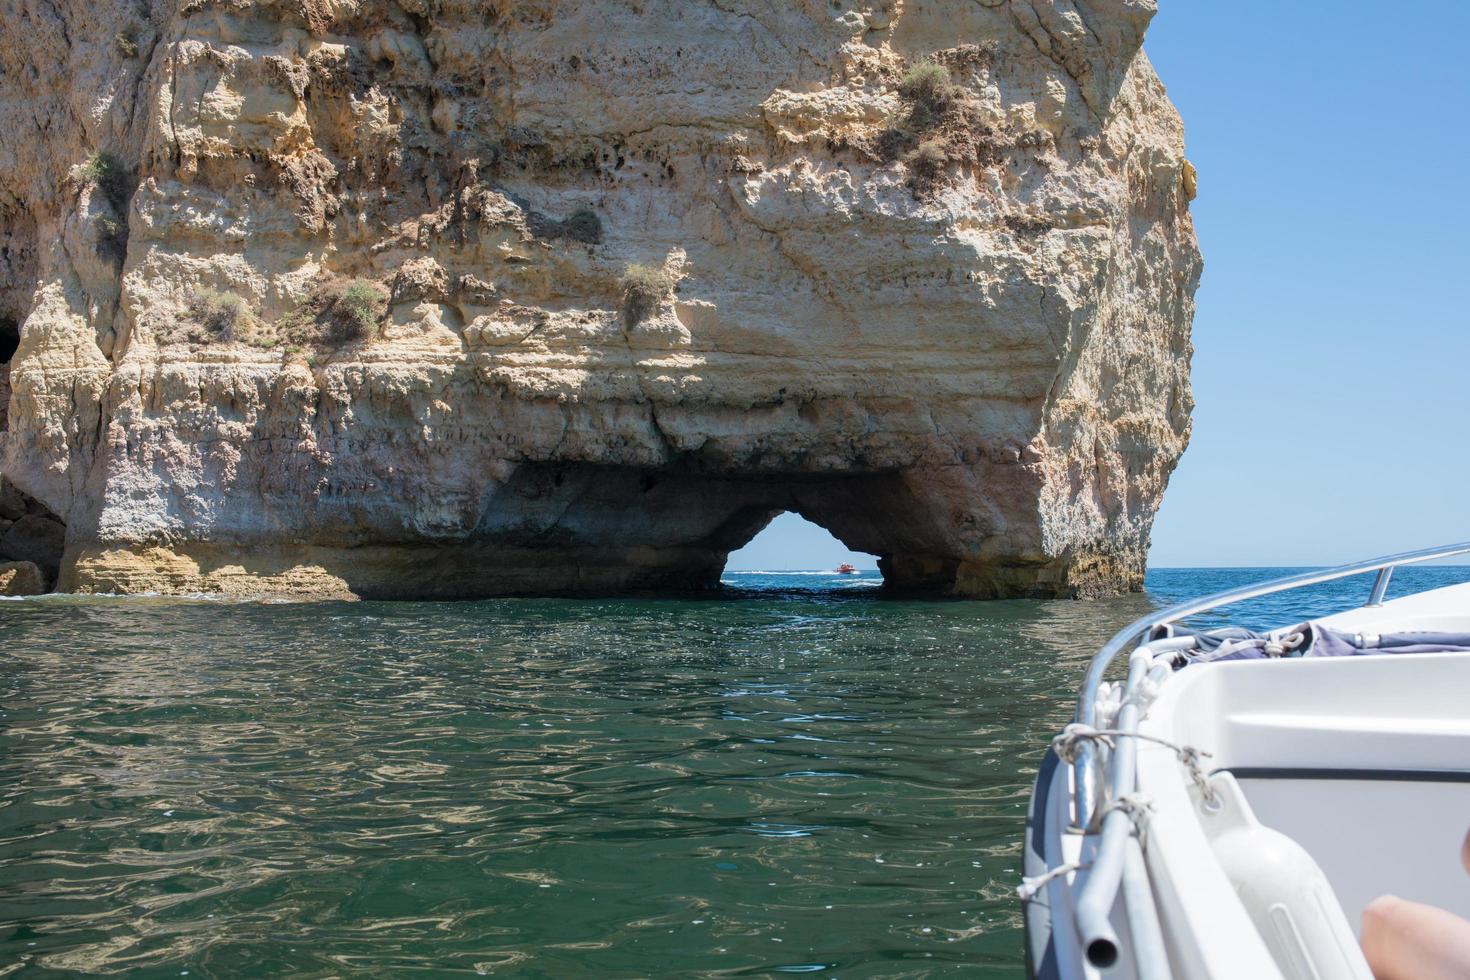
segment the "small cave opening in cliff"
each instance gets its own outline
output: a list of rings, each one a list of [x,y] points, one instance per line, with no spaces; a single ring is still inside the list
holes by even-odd
[[[19,342],[19,324],[13,319],[8,317],[0,316],[0,365],[8,364],[13,358],[18,348]]]
[[[794,512],[780,513],[747,543],[729,555],[722,577],[722,584],[742,589],[816,589],[879,586],[882,582],[875,555],[852,550],[828,530]]]
[[[8,576],[1,585],[5,587],[4,595],[26,595],[50,590],[57,581],[63,556],[66,528],[61,519],[44,505],[21,490],[0,471],[0,565],[9,566]],[[11,391],[10,366],[19,344],[18,322],[12,318],[0,314],[0,433],[8,432],[8,409]],[[19,563],[35,567],[28,572],[16,570]]]

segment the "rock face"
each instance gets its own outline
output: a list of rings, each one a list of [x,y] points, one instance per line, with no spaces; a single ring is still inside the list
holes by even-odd
[[[46,580],[42,571],[34,564],[27,562],[0,562],[0,596],[11,597],[33,596],[46,592]]]
[[[20,562],[35,570],[40,584],[34,591],[44,592],[48,583],[56,581],[64,553],[66,527],[39,502],[25,495],[0,476],[0,563]],[[11,594],[33,594],[28,592]]]
[[[155,0],[150,8],[66,0],[14,0],[0,31],[0,121],[14,137],[0,145],[0,322],[20,324],[1,471],[67,525],[63,589],[425,597],[714,587],[726,557],[784,509],[799,512],[880,561],[894,588],[980,596],[1096,594],[1139,587],[1152,517],[1189,432],[1189,328],[1200,265],[1187,208],[1195,187],[1177,116],[1140,48],[1154,0],[304,0]]]
[[[65,527],[47,516],[28,513],[11,522],[0,534],[0,559],[29,562],[40,567],[51,581],[56,580],[64,552]]]

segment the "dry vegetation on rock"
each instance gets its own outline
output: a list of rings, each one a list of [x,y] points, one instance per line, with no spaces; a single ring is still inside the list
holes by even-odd
[[[128,238],[127,209],[135,185],[134,176],[119,159],[106,151],[96,151],[86,161],[73,169],[71,175],[74,182],[79,188],[89,188],[101,201],[94,200],[93,221],[97,233],[96,246],[98,254],[118,265],[122,263],[126,254]]]
[[[602,221],[591,208],[582,207],[573,211],[562,223],[562,232],[565,237],[588,244],[596,244],[601,242],[603,235]]]
[[[673,277],[661,268],[642,264],[630,264],[626,269],[620,282],[623,320],[625,327],[631,329],[641,323],[654,313],[672,291],[675,283]]]
[[[246,341],[257,319],[244,299],[236,294],[202,288],[193,295],[187,310],[190,319],[205,331],[205,339],[225,343]]]
[[[923,196],[929,195],[942,184],[946,170],[951,162],[951,158],[944,142],[940,140],[926,140],[905,155],[904,162],[910,173],[909,181],[916,194]]]
[[[979,103],[955,82],[951,67],[937,58],[929,58],[910,67],[895,87],[903,107],[874,139],[855,141],[858,148],[873,158],[885,162],[901,161],[910,173],[908,183],[917,200],[927,200],[953,178],[955,166],[993,167],[1002,163],[1007,149],[1044,147],[1051,137],[1043,133],[1018,133],[986,123]],[[960,64],[988,62],[993,52],[979,45],[969,45],[941,53],[942,57]]]
[[[371,280],[329,276],[316,282],[300,306],[281,320],[278,331],[294,346],[340,345],[377,339],[388,307],[389,291],[383,284]]]
[[[908,124],[921,131],[931,129],[938,125],[944,115],[962,95],[953,81],[949,69],[933,60],[926,60],[910,68],[899,83],[897,91],[909,106]]]

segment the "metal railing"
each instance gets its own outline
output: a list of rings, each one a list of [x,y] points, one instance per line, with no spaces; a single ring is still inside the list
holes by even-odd
[[[1366,606],[1381,605],[1395,567],[1470,553],[1470,542],[1394,555],[1282,578],[1222,592],[1178,604],[1137,619],[1110,639],[1091,661],[1079,694],[1075,722],[1094,728],[1098,697],[1105,673],[1117,655],[1142,638],[1145,642],[1156,629],[1205,612],[1254,598],[1377,571]],[[1095,967],[1108,967],[1116,957],[1116,940],[1108,923],[1108,912],[1115,901],[1125,854],[1113,853],[1133,840],[1131,833],[1121,832],[1115,826],[1102,836],[1093,859],[1094,872],[1084,885],[1076,906],[1077,925],[1085,954]],[[1094,747],[1089,740],[1080,744],[1073,763],[1074,797],[1072,829],[1087,833],[1100,832]],[[1113,762],[1115,767],[1132,769],[1135,757],[1127,739],[1122,739]],[[1134,773],[1112,772],[1114,788],[1130,786]],[[1099,867],[1110,873],[1097,875]]]

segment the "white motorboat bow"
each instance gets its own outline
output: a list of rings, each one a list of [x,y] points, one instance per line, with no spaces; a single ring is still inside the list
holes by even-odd
[[[1372,978],[1356,937],[1360,915],[1374,898],[1392,893],[1470,918],[1470,881],[1457,856],[1470,824],[1470,582],[1384,601],[1393,568],[1470,552],[1469,543],[1299,575],[1187,602],[1140,619],[1110,640],[1089,666],[1074,721],[1055,741],[1039,772],[1028,815],[1023,886],[1029,973],[1037,978],[1238,978],[1242,980]],[[1232,603],[1376,570],[1367,605],[1262,634],[1236,629],[1191,632],[1181,620]],[[1111,662],[1130,647],[1126,678],[1104,683]]]

